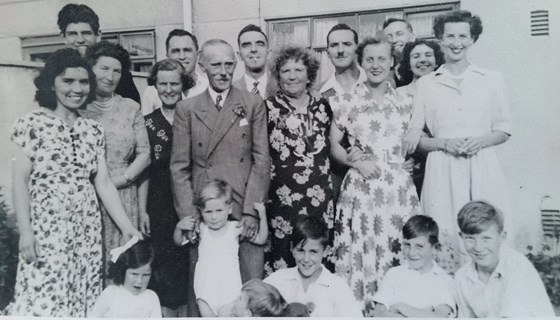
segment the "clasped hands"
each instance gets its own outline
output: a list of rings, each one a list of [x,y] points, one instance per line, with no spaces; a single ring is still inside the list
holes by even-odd
[[[473,136],[465,138],[458,138],[440,139],[438,144],[440,144],[438,149],[456,157],[462,156],[469,157],[478,153],[481,149],[485,147],[485,142],[483,136]],[[422,136],[422,131],[412,127],[407,133],[403,139],[403,149],[402,147],[403,154],[410,154],[414,153],[419,143]]]
[[[371,159],[371,155],[367,154],[358,147],[353,146],[346,149],[347,155],[346,160],[366,179],[378,179],[381,175],[381,170],[377,164]],[[403,169],[409,173],[413,173],[412,172],[414,165],[414,159],[409,159],[403,163]]]

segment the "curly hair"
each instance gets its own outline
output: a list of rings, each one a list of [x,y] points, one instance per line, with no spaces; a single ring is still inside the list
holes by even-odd
[[[147,84],[150,86],[155,86],[157,81],[157,75],[159,71],[172,71],[176,70],[179,72],[182,85],[182,92],[195,86],[195,82],[191,77],[186,74],[183,65],[178,61],[174,59],[165,59],[157,62],[152,68],[150,74],[147,79]]]
[[[95,12],[91,8],[86,5],[80,4],[67,4],[59,11],[57,23],[61,32],[65,37],[66,33],[66,29],[69,24],[74,23],[81,23],[81,22],[89,24],[96,35],[99,35],[100,24],[99,23],[99,18]]]
[[[275,57],[272,71],[277,80],[279,81],[281,67],[285,65],[289,60],[301,61],[306,68],[309,81],[306,86],[308,90],[314,83],[317,77],[318,72],[320,65],[319,61],[316,59],[310,51],[302,47],[296,46],[289,46],[281,49],[277,52]]]
[[[481,19],[477,16],[471,14],[471,12],[464,10],[459,10],[440,15],[436,17],[434,22],[433,29],[434,33],[438,39],[442,39],[444,31],[444,27],[446,23],[453,23],[464,22],[469,23],[470,27],[470,33],[475,43],[481,34],[482,34],[483,28]]]
[[[116,262],[109,265],[109,274],[116,285],[120,285],[124,284],[127,269],[135,269],[152,263],[154,259],[154,251],[150,243],[146,241],[139,241],[130,248],[120,255]]]
[[[373,45],[382,44],[384,43],[389,45],[391,52],[390,51],[391,58],[394,54],[394,49],[392,45],[383,37],[365,37],[358,45],[356,51],[358,63],[361,65],[362,64],[363,56],[364,49],[369,45]]]
[[[51,54],[38,76],[34,79],[34,83],[37,89],[36,91],[35,98],[40,106],[53,110],[57,108],[57,99],[55,91],[53,90],[54,82],[56,77],[64,73],[67,68],[83,68],[87,71],[89,80],[90,92],[84,104],[84,106],[94,100],[96,86],[95,75],[92,70],[91,67],[84,58],[83,59],[77,50],[70,48],[64,48],[66,49],[61,49]]]
[[[92,67],[95,65],[100,57],[110,57],[115,59],[119,61],[121,65],[122,72],[130,70],[131,63],[130,58],[128,53],[122,46],[106,41],[101,41],[87,48],[86,52],[85,57]]]
[[[414,77],[410,64],[410,54],[414,48],[420,45],[425,45],[433,50],[435,59],[436,69],[440,66],[445,63],[445,58],[442,50],[438,43],[428,40],[422,39],[418,39],[413,42],[410,42],[406,44],[403,50],[403,57],[398,69],[398,72],[401,77],[402,81],[405,85],[411,83]]]

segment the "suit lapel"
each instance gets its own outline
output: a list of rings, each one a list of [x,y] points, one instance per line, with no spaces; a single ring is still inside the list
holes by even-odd
[[[214,106],[214,104],[208,91],[206,90],[200,98],[194,109],[194,113],[207,128],[212,132],[214,131],[215,124],[218,119],[218,112]]]
[[[213,133],[210,139],[209,146],[207,150],[207,156],[211,153],[236,121],[239,117],[232,111],[235,107],[243,105],[236,88],[231,87],[228,96],[227,96],[221,111],[217,114],[217,118],[215,122],[214,121]]]

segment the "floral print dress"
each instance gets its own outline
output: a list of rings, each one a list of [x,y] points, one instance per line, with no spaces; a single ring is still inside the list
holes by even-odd
[[[90,178],[97,172],[98,159],[105,155],[104,133],[100,123],[79,116],[71,128],[47,109],[41,108],[17,120],[12,130],[11,138],[31,161],[32,167],[28,185],[31,226],[39,251],[37,261],[29,263],[20,258],[16,280],[15,301],[7,308],[7,314],[15,316],[85,317],[101,292],[102,245],[101,216],[95,190]]]
[[[351,93],[330,98],[336,126],[343,132],[347,133],[351,145],[360,148],[381,169],[381,176],[376,179],[366,179],[354,168],[350,168],[343,181],[339,200],[337,204],[334,247],[336,254],[336,273],[346,278],[357,300],[363,304],[364,315],[373,316],[373,297],[384,274],[389,268],[400,264],[402,258],[401,249],[402,226],[411,215],[419,214],[419,200],[411,177],[403,168],[404,159],[401,155],[402,138],[408,127],[412,109],[411,99],[397,93],[391,84],[387,84],[387,90],[382,104],[377,104],[366,86],[358,87]]]
[[[269,231],[270,248],[265,251],[265,273],[269,275],[276,270],[296,266],[290,250],[290,237],[296,218],[300,215],[309,215],[314,216],[325,222],[330,231],[333,227],[333,198],[330,174],[329,147],[329,131],[332,113],[329,106],[324,99],[317,99],[311,96],[306,114],[298,114],[288,99],[282,94],[266,99],[266,105],[268,109],[268,126],[271,162],[271,182],[269,192],[270,203],[267,209],[267,214],[269,221]]]

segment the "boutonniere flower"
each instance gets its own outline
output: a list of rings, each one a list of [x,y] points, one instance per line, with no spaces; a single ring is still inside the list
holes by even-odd
[[[236,106],[233,110],[233,111],[238,117],[245,118],[246,114],[246,111],[244,107],[242,106]]]

